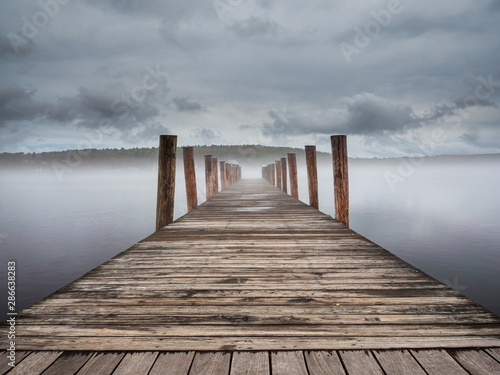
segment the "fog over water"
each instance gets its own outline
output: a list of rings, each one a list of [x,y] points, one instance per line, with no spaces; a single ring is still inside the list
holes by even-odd
[[[391,160],[366,161],[350,160],[350,220],[351,228],[436,278],[452,286],[495,312],[500,314],[500,198],[497,191],[500,186],[499,163],[497,157],[478,163],[472,163],[463,159],[427,160],[413,167],[401,166],[401,161]],[[15,259],[17,263],[17,309],[25,308],[73,280],[152,233],[155,228],[156,185],[157,181],[156,170],[96,171],[76,171],[66,174],[61,181],[53,172],[0,172],[0,272],[1,280],[7,280],[7,262]],[[333,216],[332,166],[319,165],[320,210]],[[179,217],[187,212],[182,165],[178,164],[175,217]],[[299,167],[299,192],[301,200],[308,202],[305,168]],[[205,199],[203,170],[198,166],[197,172],[199,204]],[[260,168],[248,169],[243,166],[243,178],[260,177]],[[2,281],[1,300],[7,301],[6,282]],[[2,321],[7,311],[6,303],[0,306]]]

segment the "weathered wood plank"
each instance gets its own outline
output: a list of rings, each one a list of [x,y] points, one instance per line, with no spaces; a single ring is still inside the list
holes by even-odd
[[[500,348],[489,348],[485,349],[485,351],[499,362],[500,362]]]
[[[195,356],[193,362],[189,375],[225,375],[229,374],[230,365],[231,357],[231,353],[223,352],[210,352],[204,353],[198,352]]]
[[[129,375],[148,374],[154,363],[158,355],[158,352],[135,352],[133,353],[127,353],[113,373],[113,375]]]
[[[384,373],[377,362],[373,355],[370,351],[340,351],[339,353],[343,363],[348,373],[348,374],[365,375],[384,375]]]
[[[472,374],[477,375],[485,375],[500,374],[500,363],[498,362],[481,349],[458,349],[454,350],[448,350],[451,356],[458,362],[468,371]]]
[[[63,374],[68,375],[76,374],[81,367],[90,359],[93,354],[89,352],[63,352],[43,373],[43,375],[59,375]]]
[[[425,370],[430,375],[464,375],[469,374],[444,350],[439,350],[435,349],[431,350],[426,349],[418,350],[411,350],[411,353]]]
[[[270,375],[269,352],[234,352],[232,358],[230,375]]]
[[[426,373],[419,364],[407,350],[388,350],[384,351],[376,350],[373,353],[384,371],[386,375],[426,375]]]
[[[85,364],[78,373],[78,375],[108,375],[112,374],[115,369],[125,355],[123,351],[122,353],[95,353]]]
[[[304,354],[302,351],[282,351],[278,352],[271,352],[272,374],[275,375],[308,375],[308,373],[305,361]]]
[[[45,351],[41,352],[35,352],[31,353],[18,363],[15,368],[8,373],[14,375],[36,375],[40,374],[50,366],[62,353],[61,351],[54,351],[52,352]]]
[[[339,357],[337,353],[333,351],[307,351],[304,353],[306,360],[307,366],[309,371],[309,375],[346,375],[341,362]]]
[[[196,352],[191,351],[189,352],[174,352],[160,353],[157,358],[151,370],[148,375],[187,375],[192,363],[195,353]]]

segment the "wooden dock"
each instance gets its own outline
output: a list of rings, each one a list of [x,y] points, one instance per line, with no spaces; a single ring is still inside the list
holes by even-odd
[[[17,318],[16,346],[19,363],[13,373],[40,374],[271,374],[307,374],[500,374],[500,318],[456,291],[434,279],[328,216],[288,195],[263,180],[240,180],[184,216],[41,301],[22,311]],[[1,348],[7,347],[5,330],[2,326]],[[2,356],[0,375],[8,369]]]

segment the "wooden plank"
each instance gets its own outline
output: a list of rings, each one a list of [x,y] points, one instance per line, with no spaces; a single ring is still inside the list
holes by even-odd
[[[9,375],[36,375],[40,374],[52,364],[62,353],[61,351],[42,351],[40,352],[35,352],[31,353],[22,360],[16,366],[13,370],[9,372]]]
[[[225,375],[229,374],[230,363],[231,359],[231,354],[226,352],[198,352],[195,356],[193,362],[189,375]]]
[[[488,354],[494,358],[499,362],[500,362],[500,348],[486,348],[485,350]]]
[[[419,364],[407,350],[384,350],[386,351],[375,350],[373,353],[384,371],[386,375],[426,375],[426,373]]]
[[[339,354],[348,374],[365,375],[384,375],[384,373],[377,362],[373,355],[371,351],[364,350],[362,351],[340,351]]]
[[[11,370],[13,367],[8,364],[12,362],[8,357],[8,356],[7,352],[4,352],[0,357],[0,374],[4,374]],[[28,351],[16,351],[14,365],[16,365],[20,362],[27,356],[31,353]]]
[[[81,367],[92,357],[93,353],[89,352],[63,352],[43,373],[43,375],[59,375],[63,374],[68,375],[76,374]]]
[[[307,375],[308,373],[303,352],[301,351],[281,351],[277,352],[271,352],[272,374],[275,375]]]
[[[116,369],[113,373],[113,375],[133,375],[148,374],[154,363],[158,355],[158,352],[134,352],[132,353],[127,353],[122,360]]]
[[[150,375],[187,375],[192,363],[195,353],[192,351],[188,352],[174,352],[160,353],[157,358],[149,374]]]
[[[112,374],[115,369],[125,355],[125,353],[106,353],[98,352],[93,355],[85,364],[78,373],[78,375],[108,375]]]
[[[338,355],[335,351],[307,351],[304,353],[306,360],[307,366],[309,371],[309,375],[344,375],[346,374],[343,368],[342,364]]]
[[[429,349],[410,350],[410,352],[429,375],[464,375],[468,374],[445,350]]]
[[[451,356],[458,362],[468,371],[472,374],[477,375],[485,375],[500,374],[500,363],[498,362],[481,349],[457,349],[453,350],[448,350]]]
[[[232,358],[230,375],[270,375],[269,352],[234,352]]]

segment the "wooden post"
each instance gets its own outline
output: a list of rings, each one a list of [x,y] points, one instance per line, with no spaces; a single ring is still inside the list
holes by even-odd
[[[335,136],[331,136],[331,141],[333,164],[334,188],[335,210],[335,219],[339,221],[348,227],[349,227],[349,193],[348,170],[347,139],[346,135],[339,135]]]
[[[212,173],[213,174],[212,179],[212,196],[217,194],[218,192],[218,162],[217,164],[218,159],[217,158],[213,158],[213,162]]]
[[[309,196],[309,205],[319,210],[318,191],[317,171],[316,152],[316,146],[305,146],[306,160],[308,180]]]
[[[230,173],[231,165],[226,163],[225,165],[226,181],[226,187],[229,187],[231,184]]]
[[[197,207],[197,192],[195,171],[194,154],[193,147],[183,147],[183,153],[184,169],[186,190],[187,204],[188,211],[192,210],[193,208]]]
[[[280,189],[282,188],[282,184],[281,182],[282,178],[282,174],[281,161],[277,161],[279,160],[275,161],[276,169],[276,182],[277,180],[276,186]]]
[[[296,157],[296,153],[287,153],[289,172],[290,184],[291,196],[295,197],[297,199],[299,198],[298,191],[297,168]]]
[[[169,135],[161,135],[159,142],[158,176],[157,202],[156,225],[156,231],[169,224],[173,221],[175,187],[177,136]]]
[[[206,193],[206,200],[210,199],[212,195],[212,170],[213,166],[212,155],[205,155],[205,173]]]
[[[272,164],[270,165],[271,169],[271,184],[274,186],[276,186],[275,171],[276,167],[275,164]]]
[[[281,158],[282,176],[282,188],[283,192],[287,193],[287,162],[286,158]]]
[[[221,161],[220,164],[220,170],[221,186],[221,190],[223,190],[227,187],[226,184],[225,164],[225,161]]]

